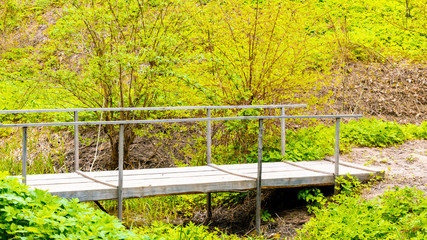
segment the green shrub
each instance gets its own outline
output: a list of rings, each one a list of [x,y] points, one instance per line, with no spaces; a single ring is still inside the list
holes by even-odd
[[[413,138],[420,139],[426,139],[427,141],[427,122],[423,122],[420,126],[412,125],[408,125],[407,130],[411,134]]]
[[[364,199],[360,196],[337,195],[334,199],[335,201],[329,204],[327,208],[324,208],[316,212],[316,216],[309,221],[299,233],[302,239],[427,239],[427,197],[423,196],[424,192],[413,188],[406,187],[402,189],[397,188],[387,191],[382,195],[372,200],[368,200]]]
[[[7,177],[5,173],[0,173],[0,239],[137,239],[136,235],[126,230],[124,226],[113,216],[111,216],[99,210],[92,209],[85,205],[79,204],[77,200],[70,201],[51,195],[45,191],[39,190],[29,190],[27,186],[19,183],[18,179]]]
[[[288,131],[286,137],[286,152],[285,159],[292,161],[315,160],[321,159],[328,155],[333,155],[334,151],[334,127],[327,127],[323,124],[319,124],[318,126],[307,128],[300,129],[296,131]]]
[[[354,144],[358,146],[375,147],[385,147],[394,145],[401,144],[408,139],[404,132],[404,128],[396,122],[387,122],[382,120],[374,119],[366,119],[364,118],[358,121],[351,121],[343,125],[341,135],[344,143]]]
[[[300,190],[298,193],[298,199],[301,199],[307,202],[307,209],[308,213],[313,213],[317,211],[323,206],[326,204],[327,199],[320,190],[321,189],[315,188],[305,188],[307,189]]]

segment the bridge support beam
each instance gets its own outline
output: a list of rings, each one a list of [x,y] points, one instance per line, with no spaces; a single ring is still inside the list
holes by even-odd
[[[259,236],[260,233],[261,235],[260,225],[261,227],[261,190],[262,184],[261,186],[262,178],[261,180],[262,172],[262,165],[263,145],[263,130],[264,132],[263,123],[263,119],[259,119],[259,126],[258,147],[258,167],[256,185],[257,192],[256,195],[256,230]]]
[[[339,140],[340,122],[340,118],[336,118],[335,131],[335,168],[334,177],[335,181],[334,188],[334,194],[337,194],[338,192],[337,187],[338,189],[338,185],[336,181],[336,178],[339,177],[339,153],[340,149],[339,144]]]
[[[208,165],[211,164],[211,154],[212,136],[212,131],[211,120],[207,120],[207,132],[206,136],[207,148],[206,157],[207,155],[207,163]],[[210,221],[212,217],[211,204],[211,193],[207,193],[207,221]],[[207,109],[207,118],[211,118],[211,109]]]
[[[23,141],[22,158],[22,183],[26,184],[27,182],[27,131],[28,127],[23,127]]]
[[[286,120],[285,118],[281,118],[280,121],[281,119],[281,155],[284,156],[285,156],[285,152],[286,138],[286,134],[285,129],[286,131],[286,124],[285,126]],[[285,109],[283,106],[281,109],[281,116],[285,116]]]
[[[123,214],[123,173],[124,143],[124,125],[120,123],[119,132],[119,161],[118,165],[119,169],[118,180],[118,217],[122,222]]]
[[[74,152],[75,158],[74,156],[75,163],[74,161],[75,167],[75,171],[78,171],[79,169],[79,127],[80,126],[76,125],[74,127]],[[78,111],[75,111],[74,114],[74,122],[78,122],[79,120]]]

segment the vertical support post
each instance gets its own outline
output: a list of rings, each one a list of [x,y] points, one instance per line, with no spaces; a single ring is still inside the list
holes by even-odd
[[[284,156],[285,156],[285,146],[286,142],[285,127],[286,120],[285,118],[281,118],[281,155]],[[285,116],[285,107],[282,107],[281,110],[281,116]]]
[[[23,127],[23,143],[22,148],[23,146],[22,155],[22,183],[26,184],[27,182],[27,127]]]
[[[207,164],[210,164],[211,162],[211,154],[212,136],[212,131],[211,120],[207,120],[207,137],[206,135],[207,141]],[[207,109],[207,118],[211,118],[211,109]]]
[[[74,155],[75,163],[75,171],[79,170],[79,129],[78,125],[75,125],[74,128],[74,151],[75,157]],[[78,122],[79,120],[78,111],[74,111],[74,122]]]
[[[211,164],[211,154],[212,136],[212,131],[211,120],[207,120],[207,137],[206,135],[207,141],[207,164]],[[212,218],[211,203],[211,193],[207,193],[207,220],[209,220]],[[211,109],[207,109],[207,118],[211,118]]]
[[[260,234],[261,218],[261,190],[262,184],[261,186],[262,178],[261,180],[262,174],[262,165],[263,145],[263,130],[264,132],[263,123],[263,119],[259,119],[259,127],[258,148],[258,168],[256,184],[257,191],[256,196],[256,230],[258,234]]]
[[[119,164],[118,184],[118,217],[120,221],[122,221],[123,215],[123,171],[124,151],[124,125],[120,123],[119,132],[119,161],[118,166]]]
[[[335,165],[334,178],[336,179],[339,175],[339,150],[340,152],[339,144],[339,140],[340,122],[340,118],[336,118],[335,133]],[[337,184],[336,180],[335,182],[334,191],[335,195],[337,192],[337,188],[336,190]]]

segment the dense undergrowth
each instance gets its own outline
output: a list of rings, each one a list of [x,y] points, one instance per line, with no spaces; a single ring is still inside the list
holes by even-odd
[[[425,192],[412,188],[406,187],[402,189],[397,187],[396,188],[388,190],[383,194],[371,200],[367,200],[360,196],[355,194],[342,194],[334,196],[328,202],[327,207],[318,209],[315,213],[315,217],[310,220],[299,233],[299,239],[421,239],[427,238],[427,197]]]
[[[103,212],[78,203],[77,200],[70,201],[49,194],[41,190],[29,190],[27,186],[20,184],[17,178],[7,178],[5,173],[0,173],[0,239],[103,239],[136,239],[136,235],[126,230],[124,226],[120,223],[118,219]]]

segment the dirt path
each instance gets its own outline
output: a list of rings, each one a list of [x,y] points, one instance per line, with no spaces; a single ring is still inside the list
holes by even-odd
[[[364,197],[369,199],[381,194],[386,190],[395,186],[402,187],[406,186],[411,187],[415,187],[426,192],[427,192],[427,140],[413,140],[398,146],[385,148],[354,148],[352,152],[341,157],[342,160],[379,169],[384,170],[386,175],[384,180],[375,184],[370,188],[365,190],[363,194]]]

